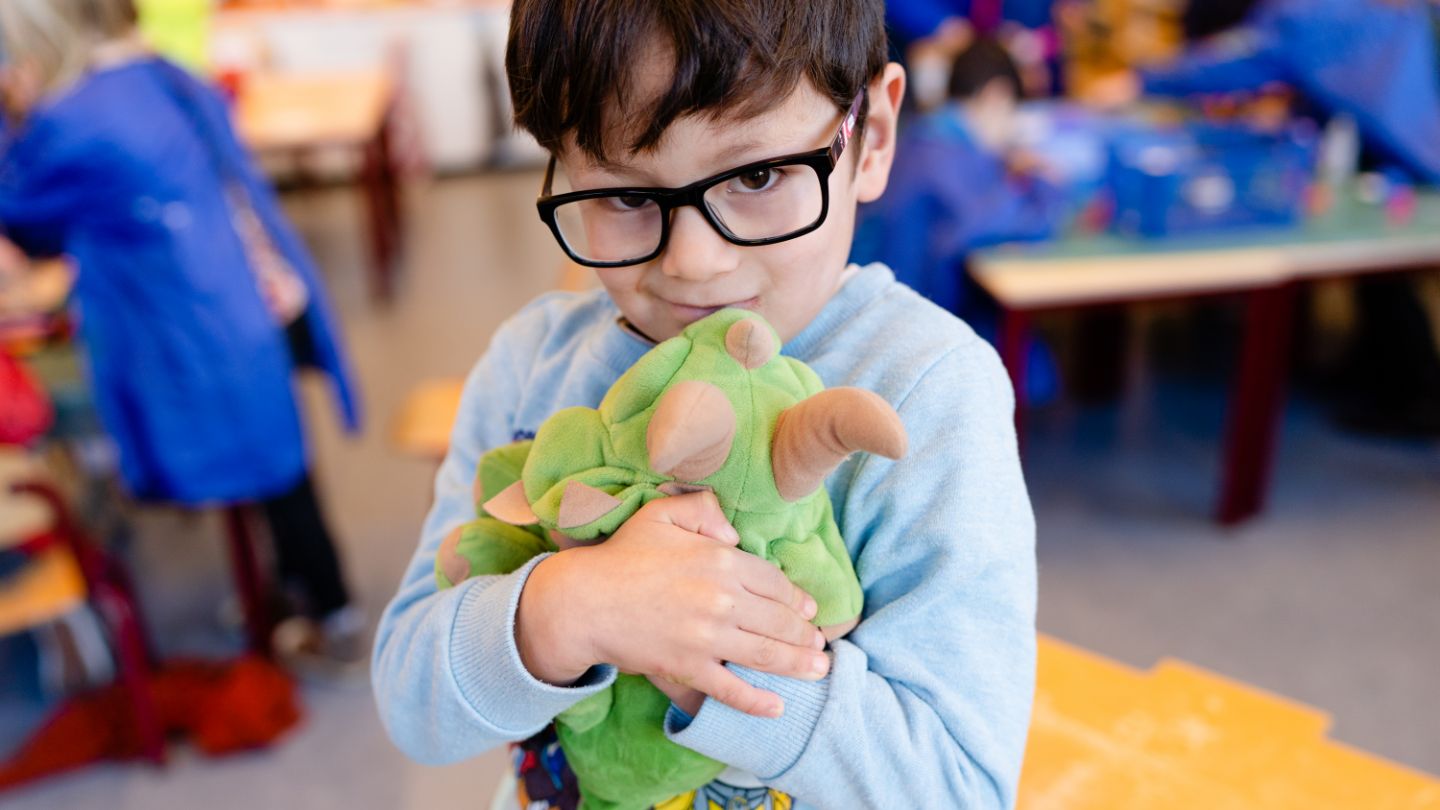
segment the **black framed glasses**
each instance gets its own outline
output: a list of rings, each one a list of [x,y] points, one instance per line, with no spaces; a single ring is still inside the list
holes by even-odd
[[[848,109],[830,145],[820,149],[746,164],[678,188],[639,187],[598,189],[552,194],[557,159],[551,156],[537,206],[541,219],[547,224],[568,256],[581,265],[603,268],[620,267],[648,262],[662,253],[668,241],[673,210],[686,206],[697,207],[711,227],[729,242],[742,246],[761,246],[791,240],[820,228],[828,212],[828,180],[851,138],[865,97],[863,89]]]

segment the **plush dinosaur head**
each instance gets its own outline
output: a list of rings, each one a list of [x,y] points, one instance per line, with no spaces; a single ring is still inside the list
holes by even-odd
[[[643,504],[658,497],[701,489],[711,489],[738,530],[750,515],[774,515],[816,498],[826,476],[850,454],[862,450],[897,459],[905,453],[907,437],[896,412],[876,394],[851,387],[825,390],[817,375],[801,362],[781,355],[778,335],[758,314],[729,308],[702,319],[648,353],[616,382],[597,409],[573,408],[556,413],[540,427],[520,483],[486,502],[485,510],[499,519],[522,525],[535,522],[581,541],[610,534]]]

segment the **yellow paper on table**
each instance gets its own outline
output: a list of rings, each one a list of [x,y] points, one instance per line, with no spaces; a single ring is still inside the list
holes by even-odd
[[[163,55],[198,73],[206,72],[208,61],[210,23],[213,10],[213,0],[137,0],[141,29],[152,46]]]

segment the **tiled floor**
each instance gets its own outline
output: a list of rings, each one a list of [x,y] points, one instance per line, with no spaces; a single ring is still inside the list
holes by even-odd
[[[1041,629],[1139,666],[1173,655],[1333,712],[1338,739],[1440,773],[1440,714],[1434,700],[1440,660],[1440,446],[1360,440],[1336,433],[1302,399],[1292,403],[1279,459],[1272,507],[1263,518],[1235,532],[1223,532],[1207,520],[1214,481],[1224,385],[1144,379],[1117,408],[1054,407],[1033,418],[1027,466],[1040,529]],[[387,421],[408,389],[423,378],[464,374],[504,316],[555,282],[560,255],[532,209],[538,174],[520,172],[443,180],[412,194],[410,250],[393,305],[377,305],[368,298],[358,200],[344,188],[306,193],[288,199],[293,218],[324,264],[366,395],[367,431],[357,439],[341,436],[322,388],[307,385],[306,400],[321,487],[342,543],[353,584],[374,614],[390,596],[414,545],[433,469],[427,461],[397,457],[387,445]],[[414,765],[389,746],[365,687],[347,690],[306,688],[308,722],[271,751],[215,762],[182,752],[164,772],[141,767],[95,768],[0,799],[5,808],[341,808],[483,807],[504,759],[500,754],[438,770]],[[219,623],[213,593],[227,581],[219,544],[210,523],[163,515],[150,517],[137,555],[149,611],[168,650],[222,649],[231,642]]]

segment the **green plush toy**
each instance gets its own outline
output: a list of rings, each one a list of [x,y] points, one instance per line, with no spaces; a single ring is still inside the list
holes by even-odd
[[[863,606],[860,586],[834,518],[823,480],[847,455],[861,450],[897,459],[905,453],[905,432],[896,412],[876,394],[853,388],[824,389],[817,375],[800,361],[779,354],[779,340],[771,327],[755,313],[727,308],[689,326],[681,335],[657,345],[618,379],[597,409],[571,408],[555,413],[541,426],[535,439],[491,450],[480,461],[476,483],[478,519],[451,531],[436,557],[437,581],[443,589],[472,576],[511,572],[539,553],[605,539],[648,501],[708,488],[739,535],[741,549],[777,564],[790,580],[814,597],[819,609],[814,621],[832,641],[856,626]],[[662,730],[669,699],[643,677],[621,674],[613,687],[563,712],[555,721],[561,746],[580,783],[585,810],[644,808],[700,787],[717,777],[725,766],[668,741]]]

